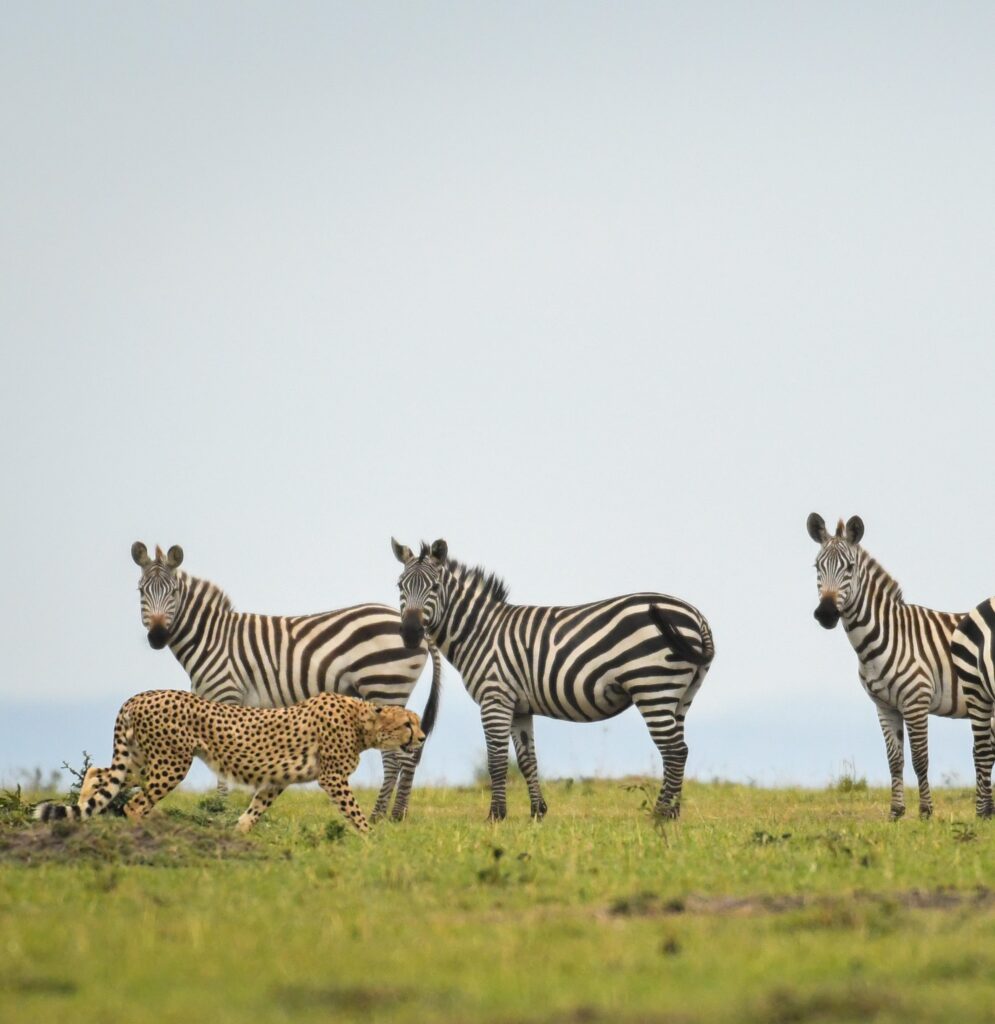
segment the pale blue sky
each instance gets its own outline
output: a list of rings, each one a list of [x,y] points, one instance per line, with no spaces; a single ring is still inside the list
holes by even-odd
[[[148,649],[139,621],[131,541],[184,545],[189,570],[216,580],[243,610],[295,613],[396,596],[390,534],[409,544],[445,535],[453,554],[502,572],[518,602],[573,603],[639,588],[675,593],[701,606],[715,629],[718,660],[688,719],[691,774],[821,782],[851,756],[869,777],[886,777],[883,747],[846,638],[815,625],[814,546],[803,529],[808,512],[865,518],[867,547],[902,581],[909,599],[957,612],[994,593],[992,430],[995,233],[995,8],[985,4],[196,4],[5,5],[0,43],[0,315],[5,564],[0,613],[5,669],[0,680],[0,777],[26,764],[54,765],[83,746],[107,757],[114,706],[136,690],[186,683],[169,654]],[[604,727],[539,725],[540,766],[550,774],[607,774],[655,767],[655,753],[635,711]],[[439,731],[425,755],[426,778],[463,778],[484,756],[475,711],[451,668]],[[935,724],[934,773],[971,774],[967,725]]]

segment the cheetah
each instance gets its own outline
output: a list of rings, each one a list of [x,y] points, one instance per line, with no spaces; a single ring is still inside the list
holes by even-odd
[[[61,818],[84,819],[102,812],[126,783],[141,787],[123,809],[128,818],[142,818],[186,777],[195,756],[221,776],[254,788],[252,803],[236,822],[238,831],[248,832],[279,794],[290,784],[316,780],[360,834],[370,829],[347,781],[358,765],[360,753],[366,749],[413,751],[426,739],[416,713],[398,706],[380,706],[341,694],[322,693],[293,706],[278,708],[251,708],[208,701],[186,691],[156,690],[134,695],[122,705],[115,724],[113,764],[108,768],[89,768],[84,778],[79,799],[75,807],[46,802],[35,808],[35,818],[45,821]]]

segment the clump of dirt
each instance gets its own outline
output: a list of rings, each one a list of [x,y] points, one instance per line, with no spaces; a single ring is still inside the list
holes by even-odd
[[[664,899],[656,894],[644,891],[615,901],[606,912],[611,916],[657,917],[684,913],[741,916],[785,913],[810,908],[831,908],[846,902],[868,905],[890,906],[914,910],[950,910],[964,906],[983,908],[995,905],[995,891],[985,886],[978,886],[967,891],[951,887],[932,889],[916,889],[881,892],[857,890],[845,901],[837,897],[803,894],[720,896],[711,897],[691,894],[681,898]]]
[[[263,851],[248,839],[227,829],[198,827],[161,815],[153,815],[136,824],[126,819],[99,817],[83,822],[60,820],[51,824],[35,823],[28,827],[0,824],[0,862],[34,865],[45,863],[91,863],[172,867],[213,860],[263,857]]]

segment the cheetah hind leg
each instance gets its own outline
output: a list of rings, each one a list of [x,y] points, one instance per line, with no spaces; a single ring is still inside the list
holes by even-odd
[[[132,820],[138,820],[148,814],[151,809],[182,782],[188,773],[193,761],[192,756],[170,760],[160,759],[155,777],[151,781],[146,777],[139,792],[134,795],[124,807],[124,815]]]
[[[323,771],[318,780],[321,787],[338,806],[345,817],[359,832],[365,834],[369,832],[369,826],[363,813],[356,801],[349,786],[347,778],[338,772],[328,771]]]
[[[246,833],[251,830],[276,798],[283,792],[285,785],[273,782],[262,785],[257,789],[249,806],[237,821],[236,828],[239,832]]]

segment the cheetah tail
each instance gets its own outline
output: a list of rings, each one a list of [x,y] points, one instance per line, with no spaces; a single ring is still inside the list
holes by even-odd
[[[437,715],[441,693],[442,662],[441,655],[436,646],[429,640],[428,647],[432,660],[433,668],[431,688],[429,698],[420,719],[422,731],[428,736],[433,729]]]
[[[76,805],[67,805],[50,802],[43,802],[36,806],[33,813],[34,819],[47,822],[61,819],[82,820],[101,813],[121,789],[128,777],[132,762],[131,743],[134,733],[126,708],[121,708],[115,726],[113,763],[110,768],[102,769],[91,767],[83,778],[79,801]]]

